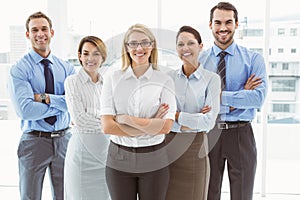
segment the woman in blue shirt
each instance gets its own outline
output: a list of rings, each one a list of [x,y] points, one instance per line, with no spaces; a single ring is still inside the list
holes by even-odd
[[[178,55],[183,62],[182,67],[175,71],[171,71],[169,74],[172,78],[175,84],[175,89],[177,105],[177,110],[171,134],[167,135],[168,148],[170,163],[170,181],[167,194],[167,200],[187,199],[192,200],[206,200],[210,170],[208,156],[207,139],[206,134],[214,127],[215,121],[219,111],[220,103],[220,89],[221,91],[220,79],[217,74],[204,69],[198,61],[199,54],[203,47],[201,37],[198,31],[189,26],[182,26],[178,32],[176,38],[176,48]]]

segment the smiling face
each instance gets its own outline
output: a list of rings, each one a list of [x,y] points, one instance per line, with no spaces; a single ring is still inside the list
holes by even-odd
[[[195,37],[192,33],[187,32],[183,32],[179,34],[177,39],[176,48],[178,55],[183,62],[188,65],[192,65],[196,67],[198,66],[198,57],[203,45],[198,43],[197,39]]]
[[[127,45],[127,51],[129,54],[132,60],[132,67],[134,67],[147,65],[151,64],[149,62],[149,57],[150,57],[153,46],[152,42],[148,36],[143,33],[135,31],[129,35]]]
[[[92,43],[88,42],[85,42],[82,47],[82,50],[80,54],[78,55],[84,69],[90,76],[95,75],[97,75],[99,67],[100,67],[103,61],[103,58],[100,52],[96,46]]]
[[[235,31],[238,27],[238,22],[236,22],[234,16],[234,12],[231,10],[224,10],[216,9],[213,14],[212,23],[211,21],[209,25],[212,31],[213,35],[215,39],[215,44],[219,47],[224,50],[225,49],[233,42],[233,38]]]
[[[26,32],[26,36],[31,42],[32,48],[39,54],[44,57],[47,57],[50,52],[50,41],[54,34],[54,32],[50,27],[49,23],[48,22],[45,18],[33,18],[35,19],[31,19],[28,25],[28,31]]]

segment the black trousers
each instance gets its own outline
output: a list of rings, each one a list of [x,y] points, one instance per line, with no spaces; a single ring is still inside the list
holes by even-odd
[[[230,192],[231,200],[252,200],[253,194],[253,190],[257,161],[257,155],[256,144],[251,123],[249,123],[242,127],[232,128],[224,130],[220,130],[216,125],[213,130],[209,132],[208,137],[210,153],[209,154],[211,173],[208,194],[208,200],[220,200],[223,175],[225,164],[227,161],[227,166],[230,185]]]
[[[138,148],[122,146],[111,142],[109,148],[106,171],[106,178],[109,191],[112,200],[136,200],[138,195],[138,200],[165,200],[165,198],[169,181],[169,173],[167,155],[164,148],[165,144],[164,143],[157,145],[146,147],[138,147]]]

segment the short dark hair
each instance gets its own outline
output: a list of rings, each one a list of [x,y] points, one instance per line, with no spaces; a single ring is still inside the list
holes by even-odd
[[[216,9],[223,10],[233,11],[234,13],[234,17],[236,22],[238,22],[238,12],[234,5],[230,4],[232,3],[226,2],[219,2],[218,4],[211,9],[210,14],[210,22],[212,22],[213,18],[213,14]]]
[[[32,14],[28,17],[26,21],[26,25],[24,26],[26,26],[26,30],[29,31],[29,24],[32,19],[43,18],[44,18],[48,21],[50,29],[52,29],[52,22],[50,18],[46,15],[43,13],[39,11],[37,12],[36,12]]]
[[[190,26],[182,26],[177,33],[176,37],[176,41],[177,43],[178,37],[182,32],[187,32],[193,34],[194,36],[200,45],[202,42],[202,40],[200,34],[197,30]]]

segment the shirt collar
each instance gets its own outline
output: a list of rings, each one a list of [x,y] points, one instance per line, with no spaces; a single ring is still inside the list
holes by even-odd
[[[224,50],[225,51],[229,54],[232,55],[234,55],[234,51],[236,46],[236,43],[234,42]],[[218,56],[221,51],[223,51],[223,50],[218,47],[217,45],[213,44],[212,49],[213,52],[216,57]]]
[[[190,75],[190,79],[193,78],[195,78],[199,80],[200,79],[203,68],[204,67],[200,64],[196,71],[194,72]],[[182,76],[186,77],[186,76],[183,71],[183,64],[180,68],[180,69],[177,70],[177,74],[180,78]]]
[[[149,80],[151,77],[153,73],[153,68],[151,64],[150,65],[146,72],[140,77],[138,78],[141,79],[145,78]],[[125,79],[133,78],[137,78],[136,77],[133,71],[131,66],[130,66],[126,69],[125,74]]]
[[[79,70],[78,75],[79,77],[83,83],[85,83],[89,82],[93,83],[90,76],[88,74],[84,69],[83,67]],[[96,84],[101,83],[102,83],[102,77],[100,73],[98,73],[98,80]]]
[[[37,53],[37,52],[32,49],[29,51],[29,54],[33,59],[36,64],[40,63],[44,58]],[[54,62],[54,61],[52,53],[50,51],[50,53],[47,58],[50,62],[52,65]]]

